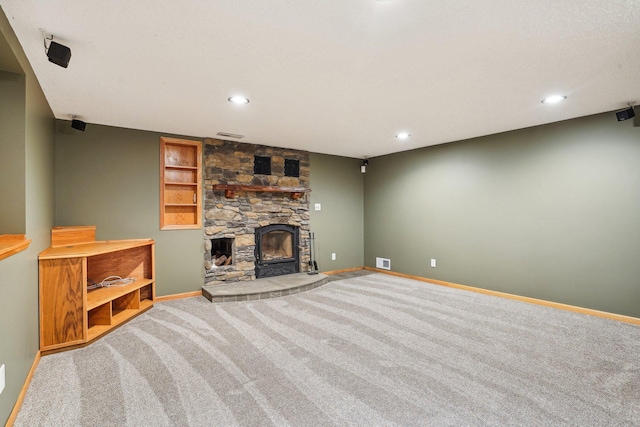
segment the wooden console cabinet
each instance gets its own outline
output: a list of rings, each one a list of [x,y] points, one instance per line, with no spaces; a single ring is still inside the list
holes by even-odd
[[[52,231],[52,246],[39,254],[40,336],[40,350],[45,353],[86,345],[126,321],[152,307],[155,296],[154,241],[150,239],[107,241],[95,241],[95,227],[54,227]],[[108,276],[133,277],[136,281],[124,286],[116,286],[87,290],[87,281],[100,282]]]

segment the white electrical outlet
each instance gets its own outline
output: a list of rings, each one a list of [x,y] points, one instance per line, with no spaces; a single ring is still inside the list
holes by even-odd
[[[332,253],[331,255],[331,259],[334,260],[336,260],[336,253]]]
[[[431,264],[430,264],[432,268],[435,268],[436,266],[436,259],[431,259]]]
[[[321,203],[315,203],[315,211],[321,211]]]
[[[0,394],[2,393],[5,387],[5,365],[3,364],[0,368]]]

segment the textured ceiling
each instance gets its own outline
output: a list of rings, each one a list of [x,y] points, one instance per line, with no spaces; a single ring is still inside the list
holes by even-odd
[[[281,0],[85,1],[0,0],[1,5],[28,57],[56,117],[68,120],[73,113],[86,122],[201,137],[214,137],[219,132],[246,135],[241,141],[354,157],[374,156],[542,124],[623,108],[627,103],[640,101],[640,0],[549,0],[527,1],[487,0],[450,0],[438,2],[419,0]],[[43,28],[59,42],[72,48],[72,58],[66,70],[47,61],[39,28]],[[540,99],[555,92],[569,97],[560,105],[542,105]],[[252,102],[243,106],[231,105],[226,98],[236,94],[245,94]],[[408,141],[399,141],[394,136],[402,130],[412,134]]]

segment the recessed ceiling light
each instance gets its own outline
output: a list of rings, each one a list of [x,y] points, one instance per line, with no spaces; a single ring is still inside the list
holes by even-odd
[[[396,139],[397,138],[401,140],[405,140],[409,138],[410,136],[410,134],[405,132],[401,132],[396,135]]]
[[[233,96],[229,98],[228,97],[228,101],[235,104],[245,104],[249,103],[249,99],[245,97],[239,96]]]
[[[545,104],[553,104],[558,103],[565,100],[568,97],[561,95],[552,95],[542,100],[541,102]]]

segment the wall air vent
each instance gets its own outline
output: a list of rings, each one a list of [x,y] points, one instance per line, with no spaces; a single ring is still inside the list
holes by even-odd
[[[232,134],[233,133],[218,132],[217,135],[219,136],[231,138],[240,139],[244,138],[244,135]]]
[[[390,259],[388,259],[376,257],[376,268],[388,270],[390,270]]]

